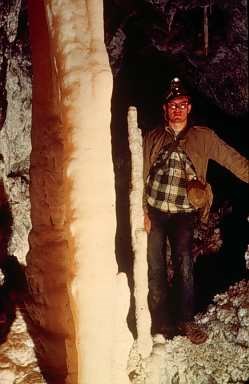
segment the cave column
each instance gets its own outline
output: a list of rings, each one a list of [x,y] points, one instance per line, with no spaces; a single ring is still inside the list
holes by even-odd
[[[33,113],[31,175],[32,230],[30,236],[30,249],[27,273],[33,299],[29,312],[40,333],[44,329],[43,339],[39,335],[40,357],[49,362],[48,371],[67,370],[67,384],[111,384],[119,375],[115,370],[116,341],[121,339],[126,351],[130,342],[128,328],[120,325],[127,315],[129,299],[126,282],[123,276],[118,278],[114,247],[116,226],[114,177],[111,153],[110,117],[110,106],[112,87],[112,77],[104,42],[102,1],[96,0],[46,0],[33,2],[29,1],[34,76],[33,83]],[[46,347],[53,344],[58,353]],[[42,19],[41,14],[46,18],[48,29]],[[125,336],[120,338],[121,327]],[[55,333],[59,342],[55,344]],[[126,362],[119,368],[124,370]]]

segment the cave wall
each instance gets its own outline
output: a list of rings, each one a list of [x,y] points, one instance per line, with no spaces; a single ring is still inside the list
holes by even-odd
[[[0,22],[1,33],[0,46],[1,59],[0,68],[1,119],[0,132],[0,176],[3,180],[10,202],[14,220],[13,227],[13,234],[9,247],[9,253],[17,257],[20,263],[25,264],[28,247],[28,233],[31,227],[30,216],[29,187],[29,159],[31,148],[31,141],[30,137],[31,129],[31,104],[32,96],[31,73],[31,58],[28,29],[27,24],[27,11],[24,2],[13,2],[13,4],[8,6],[3,1],[1,5]]]
[[[26,255],[29,248],[28,239],[28,234],[31,228],[29,189],[29,171],[31,144],[31,116],[32,86],[31,82],[32,72],[31,57],[28,25],[27,4],[23,1],[14,1],[10,2],[0,1],[0,8],[0,133],[0,181],[7,196],[13,222],[11,228],[7,227],[5,232],[11,234],[8,249],[4,249],[2,254],[2,243],[1,245],[0,268],[4,266],[0,288],[0,383],[11,383],[15,381],[25,384],[35,383],[40,384],[45,383],[37,362],[34,343],[27,329],[22,306],[19,301],[23,293],[25,279],[24,274],[26,263]]]

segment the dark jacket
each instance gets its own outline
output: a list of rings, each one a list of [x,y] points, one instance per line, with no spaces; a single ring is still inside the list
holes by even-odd
[[[249,183],[249,161],[217,136],[213,130],[203,126],[194,126],[189,129],[184,138],[180,140],[180,144],[194,165],[198,178],[206,183],[206,177],[209,158],[212,159],[229,170],[235,175],[243,181]],[[150,168],[156,159],[162,146],[167,144],[172,141],[172,135],[163,128],[158,128],[149,132],[145,135],[143,144],[144,158],[144,182],[146,181]],[[209,199],[206,207],[202,211],[202,220],[207,222],[209,212],[212,202],[213,196],[210,185],[208,185]]]

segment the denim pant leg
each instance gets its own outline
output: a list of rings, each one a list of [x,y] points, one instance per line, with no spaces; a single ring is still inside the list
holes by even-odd
[[[176,214],[172,214],[169,227],[169,239],[171,247],[171,254],[174,271],[174,299],[177,309],[176,314],[176,321],[187,321],[192,320],[194,313],[194,286],[193,269],[192,246],[194,226],[195,217],[195,213],[178,213]]]
[[[164,323],[166,318],[167,304],[167,279],[166,260],[165,249],[166,241],[164,224],[161,219],[160,211],[159,214],[150,214],[151,224],[151,230],[148,236],[148,249],[147,253],[148,267],[148,277],[149,287],[148,302],[152,320],[152,330],[158,330]]]

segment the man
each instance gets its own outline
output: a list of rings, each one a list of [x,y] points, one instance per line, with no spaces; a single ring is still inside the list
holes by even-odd
[[[218,137],[213,131],[206,127],[196,126],[188,127],[188,117],[191,110],[191,103],[190,96],[178,78],[174,78],[166,95],[163,106],[165,122],[165,127],[155,129],[144,136],[144,180],[145,184],[144,203],[144,218],[145,228],[148,234],[148,266],[149,292],[148,299],[152,320],[152,334],[161,333],[170,338],[176,334],[186,335],[194,344],[203,343],[207,338],[206,333],[193,321],[194,315],[194,297],[193,260],[191,255],[194,226],[196,215],[200,214],[203,221],[207,221],[209,209],[212,202],[212,194],[210,186],[206,186],[207,199],[204,207],[198,208],[191,203],[187,191],[187,184],[188,180],[196,179],[206,183],[208,160],[212,159],[228,169],[245,182],[249,182],[249,161],[242,156]],[[171,258],[174,274],[171,288],[167,276],[167,264],[165,254],[166,241],[167,237],[171,247]],[[174,298],[172,313],[170,313],[169,297]]]

